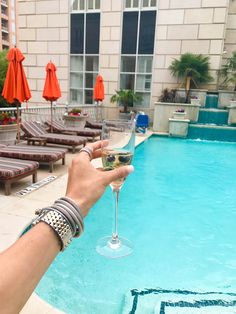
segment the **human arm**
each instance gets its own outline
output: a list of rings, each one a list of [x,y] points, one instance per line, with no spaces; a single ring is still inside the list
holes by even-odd
[[[23,236],[7,250],[0,254],[0,313],[8,314],[9,313],[18,313],[24,305],[45,272],[60,250],[60,243],[56,234],[47,224],[41,222]],[[74,200],[81,210],[84,217],[86,216],[92,206],[101,196],[104,192],[107,185],[116,179],[127,176],[133,169],[128,166],[107,172],[100,171],[94,168],[89,159],[89,155],[85,152],[81,152],[75,158],[70,166],[69,173],[66,196]],[[89,145],[92,149],[94,158],[101,156],[101,141]]]

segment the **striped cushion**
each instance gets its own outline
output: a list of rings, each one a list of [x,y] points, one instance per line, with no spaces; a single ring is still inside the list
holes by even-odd
[[[44,130],[42,126],[38,123],[34,121],[26,121],[21,124],[21,127],[26,134],[31,137],[41,137],[41,135],[47,134],[46,130]]]
[[[30,171],[37,169],[39,166],[38,162],[22,160],[9,158],[0,157],[0,178],[1,180],[5,180],[11,178],[13,178],[19,175],[24,174]]]
[[[67,149],[58,148],[54,148],[42,146],[17,145],[8,146],[1,148],[1,144],[0,147],[0,157],[7,157],[21,159],[38,161],[39,162],[46,162],[55,161],[59,160],[64,157],[67,151]]]
[[[26,121],[21,124],[21,127],[27,136],[32,137],[37,137],[46,139],[47,143],[61,144],[66,145],[81,145],[86,143],[87,139],[86,137],[82,137],[71,135],[58,134],[50,133],[46,132],[37,122],[31,121]]]
[[[63,132],[75,132],[79,135],[91,137],[101,136],[101,130],[97,130],[89,128],[71,127],[67,127],[63,125],[64,124],[59,121],[53,120],[52,122],[50,121],[46,121],[46,124],[50,126],[52,126],[53,130],[60,133]]]
[[[70,145],[81,145],[86,143],[87,142],[87,138],[73,135],[58,134],[52,133],[53,134],[49,133],[48,134],[40,136],[40,138],[45,138],[47,141],[47,143],[61,144]]]
[[[88,127],[94,129],[102,129],[102,123],[94,121],[88,120],[87,119],[85,126],[86,127]]]

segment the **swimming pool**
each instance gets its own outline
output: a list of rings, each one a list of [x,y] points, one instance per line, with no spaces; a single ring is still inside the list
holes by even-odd
[[[104,314],[123,313],[125,298],[131,289],[150,289],[160,287],[164,289],[184,289],[203,292],[207,291],[236,292],[236,176],[236,145],[230,143],[184,140],[153,137],[136,149],[134,164],[136,170],[128,179],[121,193],[119,223],[120,234],[126,237],[134,243],[134,253],[128,257],[116,260],[106,259],[95,252],[96,241],[102,236],[110,234],[112,223],[112,197],[109,188],[104,196],[92,210],[86,220],[86,233],[79,239],[75,240],[69,248],[57,258],[37,288],[37,292],[43,299],[70,314]]]

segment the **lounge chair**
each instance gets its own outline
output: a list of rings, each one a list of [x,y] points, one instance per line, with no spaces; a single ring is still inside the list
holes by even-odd
[[[100,122],[98,122],[90,120],[86,120],[85,127],[85,128],[98,129],[102,129],[102,123]]]
[[[15,159],[27,160],[36,161],[40,163],[49,163],[49,171],[53,173],[53,167],[54,163],[61,159],[62,159],[62,165],[66,164],[65,163],[65,155],[68,150],[64,148],[50,147],[40,146],[18,145],[12,145],[8,146],[4,145],[0,145],[0,157],[17,158]]]
[[[101,130],[93,129],[89,128],[71,127],[66,127],[62,122],[54,120],[52,121],[47,120],[45,123],[47,123],[45,124],[51,127],[54,132],[58,133],[69,134],[75,134],[80,136],[84,136],[88,138],[92,138],[93,142],[94,141],[96,137],[100,137],[101,135]]]
[[[11,193],[11,184],[21,179],[30,175],[32,175],[32,180],[34,184],[37,180],[37,170],[39,166],[40,165],[36,162],[32,161],[15,159],[11,158],[0,157],[0,182],[3,182],[5,186],[5,195],[10,195]]]
[[[72,148],[72,152],[74,153],[77,146],[81,145],[85,146],[87,139],[86,137],[81,137],[73,135],[57,134],[53,133],[49,133],[38,123],[34,121],[26,121],[21,124],[21,129],[24,131],[26,138],[33,139],[46,139],[47,144],[50,143],[54,144],[70,146]]]

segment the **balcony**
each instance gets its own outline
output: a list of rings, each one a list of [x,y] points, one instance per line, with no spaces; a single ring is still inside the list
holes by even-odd
[[[7,14],[3,12],[2,11],[1,19],[8,21],[9,19]]]
[[[9,33],[8,28],[7,26],[3,25],[2,26],[2,32],[8,34]]]
[[[8,7],[8,2],[5,0],[1,0],[1,5],[5,6],[3,7]]]
[[[9,47],[10,45],[9,41],[5,39],[2,39],[2,45],[6,47]]]

